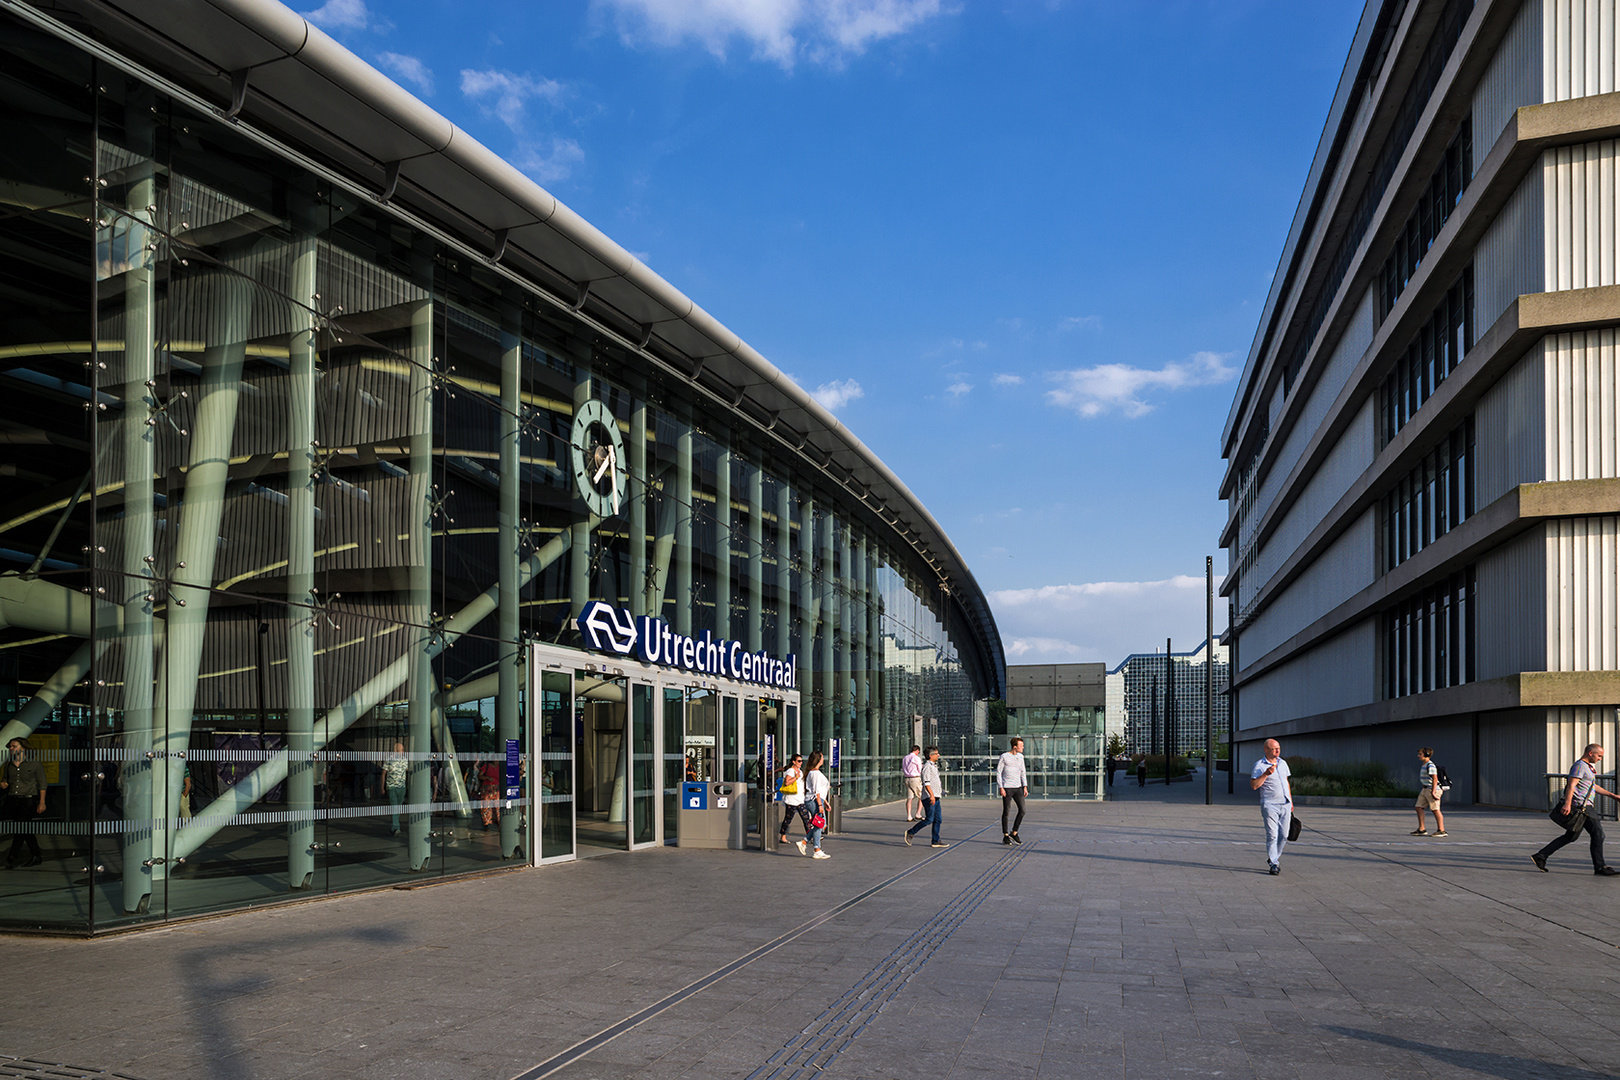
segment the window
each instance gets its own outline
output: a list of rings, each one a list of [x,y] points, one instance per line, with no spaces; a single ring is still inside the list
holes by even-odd
[[[1475,680],[1476,606],[1476,570],[1470,566],[1451,575],[1384,613],[1383,620],[1384,698],[1392,699],[1459,685]]]

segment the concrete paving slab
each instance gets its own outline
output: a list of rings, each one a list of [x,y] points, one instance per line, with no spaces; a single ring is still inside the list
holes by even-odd
[[[946,809],[947,850],[902,846],[900,805],[850,812],[826,862],[754,852],[646,851],[415,890],[361,894],[92,941],[5,939],[14,984],[38,989],[12,998],[0,1019],[0,1053],[56,1058],[151,1080],[265,1080],[322,1075],[539,1080],[536,1067],[647,1009],[646,1020],[550,1073],[561,1078],[863,1078],[1022,1076],[1330,1078],[1479,1076],[1588,1080],[1614,1076],[1620,1040],[1611,1016],[1620,968],[1620,884],[1592,876],[1583,850],[1560,852],[1543,875],[1527,859],[1552,828],[1540,815],[1462,808],[1447,811],[1451,838],[1410,837],[1406,812],[1313,807],[1277,878],[1265,874],[1259,813],[1243,796],[1205,807],[1200,784],[1120,789],[1110,803],[1032,802],[1021,849],[999,844],[998,804],[953,800]],[[685,989],[761,946],[766,953],[701,991]],[[806,924],[886,881],[877,892],[806,930]]]

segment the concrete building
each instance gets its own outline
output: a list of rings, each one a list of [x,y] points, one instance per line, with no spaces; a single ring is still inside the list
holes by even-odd
[[[844,798],[853,805],[899,794],[895,765],[921,719],[941,741],[984,730],[987,700],[1004,696],[1003,650],[984,595],[937,520],[861,441],[733,332],[523,175],[287,8],[270,0],[63,0],[34,4],[0,1],[0,220],[0,389],[0,742],[26,734],[49,774],[44,860],[0,877],[0,925],[85,933],[293,898],[663,845],[674,838],[682,782],[762,783],[764,748],[813,750],[840,739]]]
[[[1168,676],[1164,652],[1132,654],[1106,674],[1107,731],[1121,733],[1129,753],[1165,752],[1166,682],[1173,684],[1169,748],[1174,754],[1201,753],[1205,746],[1206,664],[1206,643],[1202,642],[1193,650],[1172,653]],[[1229,724],[1229,705],[1227,691],[1229,646],[1217,641],[1214,649],[1213,700],[1214,734],[1218,755],[1224,756]]]
[[[1225,529],[1239,761],[1254,760],[1265,736],[1283,739],[1285,752],[1327,760],[1381,760],[1415,784],[1415,748],[1432,744],[1454,780],[1453,800],[1531,807],[1547,804],[1547,774],[1563,772],[1588,740],[1613,746],[1620,693],[1619,432],[1615,396],[1620,293],[1616,166],[1620,159],[1620,70],[1615,0],[1372,0],[1359,24],[1223,434]]]
[[[1105,666],[1101,663],[1072,663],[1068,664],[1014,665],[1007,666],[1007,735],[992,738],[989,749],[992,756],[1007,748],[1010,738],[1017,735],[1027,740],[1024,751],[1031,781],[1030,790],[1034,796],[1102,799],[1104,770]]]

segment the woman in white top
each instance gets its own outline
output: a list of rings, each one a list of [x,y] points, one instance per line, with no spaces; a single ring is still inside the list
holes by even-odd
[[[784,807],[779,842],[786,845],[789,828],[796,814],[802,821],[806,837],[810,835],[810,814],[805,807],[805,775],[800,754],[794,754],[782,775],[779,790]],[[808,850],[804,838],[796,841],[801,854],[807,854]]]
[[[805,784],[806,807],[812,816],[820,813],[824,821],[830,811],[827,798],[830,793],[830,781],[820,770],[824,755],[819,751],[813,751],[808,760]],[[831,858],[820,848],[825,829],[812,827],[809,832],[809,844],[812,848],[811,857],[818,859]],[[802,852],[805,845],[801,843],[800,847]]]

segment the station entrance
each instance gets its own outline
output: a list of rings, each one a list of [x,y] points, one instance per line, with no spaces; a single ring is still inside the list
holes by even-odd
[[[686,781],[729,781],[747,784],[756,793],[749,801],[749,828],[757,833],[758,818],[784,756],[799,748],[799,692],[774,689],[555,646],[533,645],[530,652],[530,701],[535,704],[530,776],[538,822],[533,860],[539,864],[675,843],[680,785]],[[766,763],[767,736],[774,747],[774,761]]]

